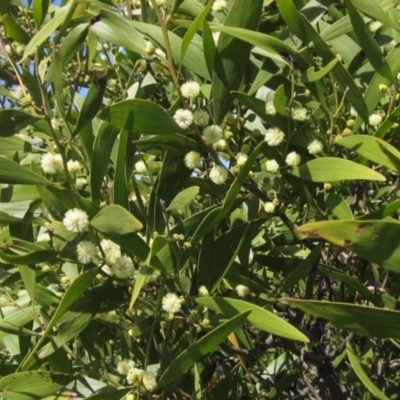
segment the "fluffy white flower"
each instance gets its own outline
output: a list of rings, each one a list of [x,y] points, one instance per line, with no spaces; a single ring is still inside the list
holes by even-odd
[[[239,152],[236,156],[236,160],[237,166],[242,167],[246,162],[248,158],[248,155],[244,153]]]
[[[42,156],[41,161],[41,167],[45,173],[51,174],[55,174],[58,172],[63,170],[63,165],[62,158],[60,154],[47,153]]]
[[[117,365],[117,370],[119,374],[123,375],[127,375],[130,370],[130,369],[134,368],[135,364],[133,360],[122,359],[124,360],[120,360]]]
[[[267,160],[265,166],[267,172],[276,173],[277,173],[279,169],[279,165],[277,161],[274,159],[270,159],[272,160]]]
[[[77,252],[78,262],[82,264],[88,264],[92,262],[93,258],[97,256],[97,249],[95,245],[90,241],[81,241],[77,246]]]
[[[217,142],[221,139],[223,138],[223,132],[221,128],[216,125],[212,125],[207,127],[203,130],[203,138],[207,145],[208,144],[213,144]]]
[[[153,391],[157,386],[157,382],[155,373],[149,371],[145,371],[142,376],[142,384],[147,391]]]
[[[235,289],[239,296],[241,297],[245,297],[249,292],[250,291],[248,287],[244,285],[238,284]]]
[[[205,297],[209,295],[209,292],[207,288],[203,285],[199,287],[198,291],[199,295]]]
[[[276,128],[271,128],[266,131],[265,136],[265,140],[269,146],[276,146],[280,145],[283,141],[285,137],[285,134],[280,129]]]
[[[173,314],[178,312],[181,308],[181,302],[178,296],[174,293],[167,293],[162,299],[162,309],[167,312]]]
[[[226,9],[227,5],[227,2],[224,0],[215,0],[212,6],[212,11],[215,12],[221,12]]]
[[[100,245],[104,253],[107,264],[114,264],[121,256],[121,251],[120,246],[110,240],[106,239],[102,239],[100,243]],[[98,253],[99,257],[103,257],[102,256],[101,252]]]
[[[225,150],[226,146],[226,141],[223,139],[218,140],[216,143],[213,143],[213,147],[216,151],[220,151]]]
[[[201,158],[199,153],[195,151],[190,151],[185,155],[184,160],[185,166],[190,169],[194,169],[200,166],[200,158]]]
[[[135,163],[135,168],[136,172],[140,173],[141,174],[147,174],[147,170],[144,161],[139,161]]]
[[[216,165],[211,169],[209,173],[209,177],[211,181],[218,185],[222,184],[226,181],[228,177],[228,173],[226,169],[225,168],[218,165]]]
[[[275,115],[277,111],[273,103],[273,101],[267,101],[265,105],[266,114],[274,116]]]
[[[292,117],[294,120],[301,121],[305,121],[307,118],[307,109],[305,108],[296,108],[292,110]]]
[[[383,24],[379,21],[375,21],[377,20],[370,22],[369,27],[370,31],[373,33],[375,33],[382,25]]]
[[[77,173],[81,170],[81,166],[79,162],[80,161],[72,160],[68,160],[67,165],[68,170],[71,174],[75,174]]]
[[[111,265],[111,270],[112,274],[118,278],[123,279],[127,278],[133,274],[134,269],[132,260],[131,260],[128,256],[124,255],[120,257]]]
[[[187,129],[193,122],[193,115],[191,111],[190,110],[182,109],[178,109],[175,113],[173,117],[175,121],[176,121],[180,128],[185,129]]]
[[[288,154],[285,160],[287,165],[290,166],[294,166],[292,167],[298,166],[301,162],[301,158],[299,154],[294,151]]]
[[[317,140],[313,140],[312,143],[311,141],[307,147],[309,153],[313,155],[320,153],[323,149],[323,144],[321,141]]]
[[[183,97],[193,100],[200,95],[200,86],[197,82],[193,81],[189,81],[181,85],[181,90]]]
[[[86,212],[77,208],[73,208],[75,209],[68,210],[64,216],[63,223],[66,229],[71,232],[83,232],[88,231],[89,227],[89,220],[88,216]]]
[[[204,110],[200,109],[193,111],[193,117],[194,123],[198,126],[203,126],[203,127],[208,125],[210,119],[209,114]]]
[[[127,380],[130,385],[136,384],[140,382],[144,373],[145,372],[141,369],[133,367],[128,372],[126,376]]]
[[[265,212],[270,214],[274,213],[276,207],[274,203],[272,202],[267,202],[264,204],[264,208]]]
[[[377,126],[381,124],[382,120],[382,116],[376,113],[373,113],[369,118],[369,124],[373,126]]]

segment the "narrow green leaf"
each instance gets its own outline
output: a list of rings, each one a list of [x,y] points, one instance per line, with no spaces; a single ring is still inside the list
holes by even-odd
[[[113,147],[113,145],[119,133],[119,129],[103,120],[100,124],[95,141],[91,161],[91,170],[97,172],[90,174],[90,184],[92,201],[97,204],[101,201],[101,189],[104,177],[108,170],[110,161],[110,157]]]
[[[273,103],[275,107],[277,112],[281,115],[286,117],[288,114],[286,110],[288,102],[285,94],[285,90],[284,85],[280,85],[277,89],[274,96]]]
[[[301,40],[306,44],[308,43],[308,38],[305,30],[303,24],[303,22],[298,11],[295,6],[292,0],[277,0],[277,5],[281,16],[291,31]]]
[[[0,183],[12,184],[35,185],[50,185],[51,182],[41,175],[36,173],[31,170],[5,158],[0,157]]]
[[[118,138],[118,148],[115,165],[115,172],[113,190],[114,199],[114,203],[126,209],[129,209],[129,204],[128,191],[127,184],[130,178],[130,169],[128,172],[127,165],[128,154],[134,155],[134,149],[130,149],[131,151],[127,150],[131,147],[130,132],[126,130],[122,130]]]
[[[297,228],[298,232],[307,234],[321,238],[351,251],[372,262],[376,263],[389,270],[400,271],[400,266],[399,262],[400,254],[400,246],[397,238],[400,237],[400,224],[397,220],[387,219],[382,221],[370,220],[355,220],[347,221],[343,220],[337,221],[324,221],[307,224]]]
[[[267,144],[264,141],[257,145],[257,146],[252,152],[249,156],[244,166],[242,166],[231,187],[225,198],[222,209],[227,214],[231,209],[233,205],[239,194],[241,188],[243,184],[248,177],[248,175],[258,155],[264,146]]]
[[[109,122],[114,125],[127,130],[147,135],[163,134],[184,133],[185,131],[180,128],[175,121],[164,109],[154,102],[137,99],[123,100],[104,109],[99,113],[98,117]]]
[[[0,131],[0,137],[6,137],[11,136],[18,132],[22,129],[28,125],[33,123],[39,120],[39,118],[30,114],[26,112],[14,109],[8,108],[10,109],[0,109],[0,125],[2,128]]]
[[[346,68],[340,63],[336,63],[332,70],[331,70],[334,77],[339,83],[342,91],[346,93],[346,98],[347,98],[364,121],[368,122],[369,112],[365,101],[359,88]],[[309,38],[314,44],[316,50],[323,59],[324,64],[328,64],[333,61],[336,57],[325,42],[310,23],[302,16],[301,16],[305,30]]]
[[[362,295],[364,299],[369,301],[376,306],[377,302],[377,296],[372,292],[362,283],[357,279],[351,276],[339,269],[326,265],[320,265],[318,269],[320,273],[341,281],[345,283],[354,290],[358,292]]]
[[[143,286],[149,278],[153,275],[155,269],[151,268],[150,268],[146,265],[142,265],[136,276],[135,282],[134,285],[132,292],[129,308],[131,310],[134,306],[138,297]]]
[[[319,259],[321,255],[321,251],[323,244],[321,243],[314,248],[311,252],[289,276],[285,280],[281,288],[280,289],[280,293],[283,293],[290,289],[300,281],[309,271],[312,267]]]
[[[198,195],[199,191],[200,188],[197,186],[193,186],[186,189],[185,189],[176,195],[167,208],[169,211],[178,209],[183,208],[187,205]]]
[[[389,80],[393,80],[393,75],[389,65],[383,56],[380,47],[372,35],[368,27],[364,22],[363,19],[355,8],[350,0],[346,0],[347,8],[354,31],[355,34],[366,56],[371,64],[378,73]]]
[[[30,55],[37,51],[37,50],[56,30],[62,23],[65,19],[71,6],[72,5],[68,5],[58,10],[52,18],[35,34],[27,45],[25,49],[24,54],[20,62],[21,63],[27,59]]]
[[[158,387],[161,388],[177,379],[181,376],[198,361],[213,350],[232,332],[243,322],[250,313],[252,309],[247,309],[247,310],[235,316],[223,323],[201,338],[201,339],[177,356],[172,362],[161,377],[158,383]]]
[[[45,330],[40,339],[32,350],[28,353],[20,364],[20,369],[23,369],[27,367],[32,359],[37,353],[48,336],[52,331],[53,326],[60,320],[74,302],[80,298],[90,285],[98,272],[98,267],[91,270],[80,274],[79,274],[77,278],[73,281],[66,291]],[[0,382],[0,388],[1,386],[1,380]]]
[[[357,333],[364,336],[382,338],[400,338],[400,312],[391,310],[381,309],[373,307],[345,303],[309,300],[285,299],[291,306],[298,308],[315,317],[324,319],[329,321],[335,326],[344,330]]]
[[[47,13],[47,12],[49,5],[49,0],[33,0],[32,9],[33,18],[34,18],[37,27],[39,28],[41,25]]]
[[[377,399],[382,400],[390,400],[372,381],[369,377],[367,373],[364,369],[360,361],[354,353],[350,343],[348,341],[346,345],[346,350],[349,361],[352,369],[364,385]]]
[[[400,171],[400,152],[393,146],[387,142],[375,136],[359,135],[352,135],[339,140],[337,143],[353,151],[355,151],[362,156],[376,163],[384,166],[392,170]]]
[[[334,193],[329,193],[326,198],[325,201],[326,206],[337,218],[342,219],[349,219],[349,220],[354,218],[352,212],[348,203],[340,196]]]
[[[92,83],[87,93],[80,111],[75,129],[72,135],[75,135],[81,131],[87,124],[91,123],[94,117],[95,117],[101,106],[104,93],[105,89],[105,84],[101,81],[97,81],[99,82]]]
[[[213,72],[216,49],[216,45],[211,31],[210,25],[207,23],[206,19],[203,23],[203,43],[204,57],[209,75],[210,76],[212,76]]]
[[[175,152],[182,158],[182,155],[191,150],[193,150],[202,153],[207,151],[207,147],[202,144],[191,138],[186,135],[178,134],[163,134],[161,135],[155,136],[133,141],[132,143],[145,153],[147,149],[152,150],[157,149],[170,151]]]
[[[231,91],[238,90],[243,79],[244,72],[250,55],[251,46],[247,43],[239,39],[234,38],[226,33],[222,32],[218,40],[217,49],[214,62],[214,71],[212,84],[213,92],[212,91],[215,123],[220,124],[233,103],[233,98],[230,93]],[[248,7],[248,0],[236,0],[233,4],[231,9],[224,23],[224,26],[232,26],[252,30],[256,30],[263,3],[263,0],[252,0],[252,7]],[[236,56],[240,54],[239,58]]]
[[[213,1],[209,0],[207,5],[202,11],[195,19],[190,26],[182,40],[181,55],[181,64],[185,56],[187,50],[194,36],[203,24],[210,10],[213,3]]]
[[[94,394],[85,398],[88,400],[119,400],[123,398],[123,396],[127,394],[132,390],[130,386],[127,388],[118,389],[112,390],[103,390],[99,393]]]
[[[28,34],[26,32],[15,19],[11,16],[7,14],[5,14],[2,18],[2,22],[6,35],[13,39],[15,41],[20,43],[25,44],[29,43],[30,38]]]
[[[51,371],[50,372],[41,370],[39,371],[18,372],[3,377],[0,381],[0,394],[5,398],[11,400],[22,400],[43,399],[56,394],[77,377],[74,376]]]
[[[393,21],[391,19],[385,11],[381,6],[380,1],[372,0],[351,0],[351,3],[357,8],[364,14],[372,18],[381,22],[385,25],[390,27],[398,31],[400,30],[400,26]],[[395,3],[392,3],[391,6],[394,7]]]
[[[400,105],[393,110],[393,111],[382,123],[374,134],[374,136],[378,138],[383,139],[390,129],[396,122],[397,124],[398,117],[400,117]]]
[[[302,78],[301,78],[303,82],[313,82],[323,78],[325,76],[329,73],[339,60],[338,58],[335,58],[324,67],[318,71],[314,71],[314,67],[309,68],[302,76]]]
[[[206,56],[200,46],[188,46],[185,57],[182,65],[188,70],[201,77],[210,80],[210,75],[208,71],[205,59]],[[150,38],[160,46],[160,47],[165,49],[164,37],[161,28],[153,24],[149,24],[141,22],[133,21],[129,23],[140,32]],[[172,56],[175,62],[179,63],[181,59],[182,38],[173,32],[168,30],[168,35],[170,43]],[[204,8],[198,3],[197,5],[201,11]]]
[[[293,56],[297,54],[295,50],[284,42],[280,40],[273,36],[261,33],[238,27],[230,26],[213,26],[210,28],[214,31],[219,31],[225,33],[242,40],[248,43],[261,49],[276,55],[281,52],[287,53]]]
[[[107,206],[101,209],[99,213],[91,220],[91,226],[97,230],[102,233],[108,233],[120,235],[123,235],[135,232],[142,229],[143,227],[142,223],[138,220],[128,211],[122,207],[118,205],[110,205],[112,206]]]
[[[245,301],[227,298],[196,298],[197,303],[223,315],[228,317],[243,312],[248,309],[253,310],[246,319],[247,322],[256,328],[278,336],[292,340],[296,340],[308,343],[309,339],[301,332],[283,319],[271,312],[266,310],[259,306]]]
[[[349,180],[358,179],[367,180],[386,181],[386,178],[381,174],[369,168],[351,161],[344,159],[332,157],[324,157],[315,159],[314,159],[294,168],[291,172],[293,175],[309,181],[318,182],[331,182],[343,180]]]
[[[99,37],[121,47],[138,54],[146,54],[146,44],[144,40],[137,30],[129,23],[124,19],[114,12],[108,11],[103,9],[101,12],[101,20],[95,23],[90,29],[93,32]]]
[[[57,260],[56,253],[53,249],[42,249],[19,255],[11,255],[4,252],[0,250],[0,258],[10,263],[17,264],[34,264],[44,262],[54,262]]]

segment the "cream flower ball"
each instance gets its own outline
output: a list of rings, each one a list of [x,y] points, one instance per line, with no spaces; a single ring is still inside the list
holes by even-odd
[[[63,163],[62,158],[60,154],[47,153],[42,156],[41,161],[41,167],[44,172],[48,174],[55,174],[58,172],[63,170]]]
[[[188,81],[181,86],[181,90],[183,97],[193,100],[200,95],[200,90],[201,90],[200,86],[197,82],[193,81]]]
[[[228,173],[226,169],[225,168],[218,165],[216,165],[211,169],[209,173],[209,177],[211,181],[218,185],[222,184],[226,181],[228,177]]]
[[[66,212],[65,217],[64,215],[63,223],[65,227],[68,231],[77,233],[82,232],[88,231],[89,227],[89,219],[88,214],[84,211],[78,208],[74,208]]]
[[[200,109],[193,111],[193,117],[194,123],[198,126],[207,126],[210,120],[209,114],[204,110]]]
[[[194,169],[200,166],[201,162],[201,157],[199,153],[195,151],[190,151],[185,155],[184,160],[185,166],[190,169]]]
[[[78,262],[82,264],[88,264],[92,262],[93,258],[97,256],[97,249],[94,243],[93,243],[89,241],[81,241],[77,246],[77,254]]]
[[[288,154],[285,160],[287,165],[290,166],[294,167],[299,165],[301,162],[301,158],[299,154],[293,151]]]
[[[174,293],[167,293],[162,299],[162,309],[167,312],[171,314],[174,314],[178,312],[181,308],[181,302],[179,297]]]
[[[323,144],[321,141],[317,140],[313,140],[312,143],[311,141],[307,147],[309,153],[313,155],[317,154],[322,152],[323,148]]]
[[[223,138],[223,132],[221,128],[217,125],[213,125],[206,127],[203,131],[203,138],[207,145],[208,144],[212,144],[216,143],[221,139]]]
[[[382,116],[376,113],[373,113],[369,118],[369,124],[376,127],[377,125],[378,127],[381,123],[383,118],[382,117]]]
[[[173,117],[175,121],[176,121],[180,128],[185,129],[189,128],[190,126],[193,122],[193,115],[191,111],[186,109],[178,109],[175,113]]]
[[[279,165],[277,161],[274,159],[270,159],[272,160],[267,160],[265,164],[266,171],[269,172],[273,173],[277,173],[279,169]]]
[[[285,137],[285,134],[280,129],[276,128],[271,128],[266,131],[265,136],[265,140],[269,146],[273,146],[272,147],[280,145],[283,141]]]

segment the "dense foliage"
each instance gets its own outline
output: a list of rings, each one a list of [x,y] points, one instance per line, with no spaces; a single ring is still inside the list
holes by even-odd
[[[96,0],[44,1],[0,0],[1,30],[0,123],[0,395],[5,399],[220,399],[370,399],[399,399],[400,331],[400,248],[399,197],[400,37],[398,0]]]

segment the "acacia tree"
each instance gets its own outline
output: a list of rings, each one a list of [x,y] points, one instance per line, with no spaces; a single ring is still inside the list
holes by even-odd
[[[3,399],[71,398],[112,399],[156,398],[161,399],[273,398],[346,399],[365,398],[398,399],[400,327],[398,272],[400,268],[399,180],[400,158],[398,135],[400,68],[398,1],[374,0],[230,0],[138,0],[38,1],[0,0],[1,27],[0,112],[0,345],[2,350],[0,393]]]

